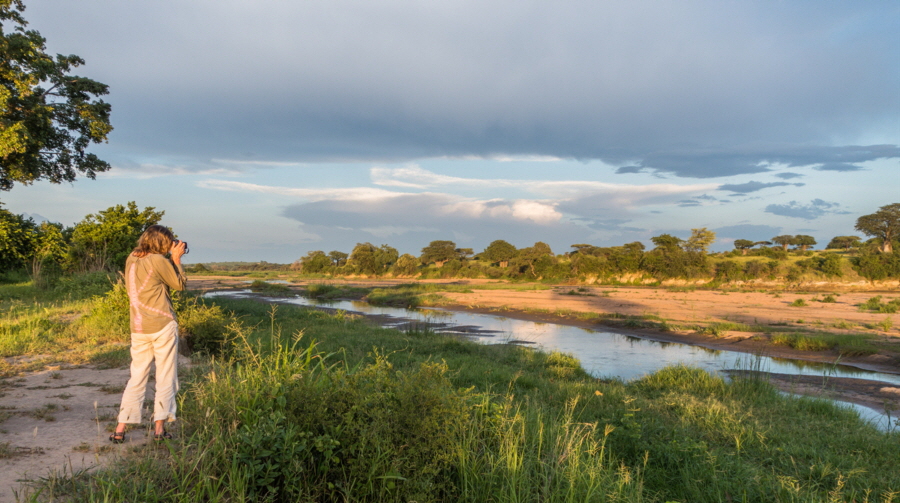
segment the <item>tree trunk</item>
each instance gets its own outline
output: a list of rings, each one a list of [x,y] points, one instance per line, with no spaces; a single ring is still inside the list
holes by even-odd
[[[741,249],[743,257],[744,256],[746,256],[748,252],[748,250],[747,248],[742,248],[744,249]]]

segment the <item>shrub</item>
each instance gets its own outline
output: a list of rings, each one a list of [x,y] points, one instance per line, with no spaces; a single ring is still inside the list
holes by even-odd
[[[807,304],[804,299],[800,298],[798,298],[789,305],[792,307],[803,307],[807,306]]]
[[[869,299],[864,303],[859,305],[860,311],[867,311],[890,314],[895,313],[900,309],[900,298],[894,299],[887,302],[882,302],[882,296],[878,295]]]

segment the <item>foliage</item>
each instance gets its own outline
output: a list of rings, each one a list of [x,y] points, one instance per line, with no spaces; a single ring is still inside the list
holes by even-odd
[[[826,247],[826,249],[839,249],[850,250],[848,249],[859,247],[861,243],[860,241],[860,237],[856,236],[836,236],[830,241]]]
[[[781,235],[774,237],[770,240],[779,245],[781,245],[783,250],[787,250],[788,246],[797,244],[796,241],[796,237],[791,235]]]
[[[481,258],[493,264],[498,264],[502,267],[506,267],[509,261],[513,259],[517,254],[517,250],[515,246],[503,240],[495,240],[488,245],[480,255]]]
[[[286,285],[277,283],[271,283],[261,280],[255,280],[251,283],[250,288],[253,292],[275,297],[290,297],[295,296],[295,292],[291,288]]]
[[[863,248],[858,257],[853,258],[851,262],[859,275],[871,281],[900,277],[900,253],[880,253],[869,248]]]
[[[127,257],[136,245],[139,237],[149,226],[158,224],[165,211],[156,211],[152,206],[139,210],[135,202],[131,201],[124,206],[120,204],[87,216],[75,226],[71,236],[70,250],[71,260],[75,269],[82,272],[123,270]]]
[[[330,269],[333,264],[333,260],[322,251],[316,250],[307,253],[307,255],[299,259],[300,265],[300,271],[306,274],[312,274],[323,273]]]
[[[402,255],[399,257],[390,272],[395,276],[411,277],[417,275],[419,264],[419,259],[408,253]]]
[[[886,302],[882,301],[883,297],[880,295],[868,299],[865,303],[860,304],[859,309],[862,311],[866,311],[882,313],[897,313],[900,308],[900,298],[896,298]]]
[[[369,242],[357,244],[352,251],[349,256],[346,267],[351,273],[380,276],[387,273],[391,266],[397,261],[399,254],[396,249],[385,244],[380,247],[376,247]]]
[[[21,215],[16,215],[0,206],[0,270],[11,270],[25,267],[33,255],[35,246],[34,240],[35,224],[32,220]]]
[[[807,235],[795,235],[794,238],[794,245],[799,247],[802,251],[806,251],[808,248],[813,246],[817,243],[814,237]]]
[[[453,241],[443,240],[431,241],[428,246],[424,247],[419,258],[423,265],[434,263],[439,267],[443,266],[448,261],[455,258],[459,258],[459,254],[457,251],[456,245]]]
[[[883,206],[875,213],[859,217],[854,228],[867,235],[881,239],[882,243],[881,251],[888,253],[892,253],[892,241],[896,239],[900,236],[900,203],[894,203],[889,205]]]
[[[109,120],[111,106],[97,98],[108,93],[108,86],[87,78],[71,75],[72,70],[85,62],[76,55],[58,55],[54,58],[46,53],[45,39],[36,31],[26,29],[27,23],[23,17],[24,5],[21,0],[1,0],[0,5],[0,108],[0,190],[10,190],[14,183],[30,184],[42,179],[57,183],[74,181],[79,172],[90,178],[110,167],[108,163],[85,151],[90,144],[104,142],[112,129]]]
[[[747,255],[747,250],[751,249],[756,243],[750,240],[742,239],[737,239],[733,242],[735,249],[741,250],[743,255]]]
[[[684,251],[696,253],[707,253],[708,247],[715,242],[716,237],[716,233],[704,227],[705,228],[693,229],[690,238],[683,243]]]

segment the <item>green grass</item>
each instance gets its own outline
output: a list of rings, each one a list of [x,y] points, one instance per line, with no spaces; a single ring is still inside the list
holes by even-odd
[[[286,285],[275,283],[271,283],[261,280],[256,280],[251,283],[250,287],[251,291],[265,295],[270,296],[284,297],[295,296],[296,292]]]
[[[875,337],[867,334],[792,333],[777,333],[772,335],[771,342],[776,345],[786,346],[803,351],[814,351],[837,350],[843,355],[850,356],[863,356],[878,353],[878,348],[869,342]]]
[[[168,448],[145,447],[102,470],[50,477],[40,485],[39,501],[548,501],[897,501],[900,472],[884,469],[900,459],[900,433],[883,433],[860,421],[856,413],[823,400],[783,396],[762,380],[736,378],[732,383],[695,368],[672,366],[631,383],[591,378],[571,355],[540,352],[512,345],[485,346],[423,330],[403,332],[376,327],[359,318],[291,306],[271,306],[249,300],[218,299],[213,307],[222,314],[222,356],[198,361],[183,378],[178,437]],[[94,310],[111,302],[81,306]]]
[[[361,299],[372,290],[367,288],[344,286],[339,286],[331,284],[321,283],[313,283],[306,286],[305,295],[310,298],[327,301],[342,299]]]

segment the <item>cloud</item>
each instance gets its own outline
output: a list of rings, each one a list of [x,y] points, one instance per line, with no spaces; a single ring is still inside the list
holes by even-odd
[[[484,178],[470,178],[440,175],[412,164],[401,168],[374,167],[370,171],[372,181],[375,185],[401,187],[412,189],[425,189],[437,187],[463,187],[495,190],[499,188],[517,189],[531,193],[543,198],[558,200],[571,208],[587,205],[592,206],[600,204],[604,207],[632,208],[642,204],[672,202],[683,196],[717,188],[716,184],[690,184],[682,185],[670,183],[664,184],[621,184],[579,180],[527,180]],[[580,212],[573,209],[574,214]]]
[[[742,184],[724,184],[719,186],[718,190],[735,192],[735,195],[742,195],[753,192],[772,187],[789,186],[794,185],[792,186],[800,187],[806,185],[803,183],[771,182],[765,183],[763,182],[752,181]]]
[[[856,164],[847,163],[839,162],[828,162],[815,167],[816,170],[825,171],[836,171],[840,172],[859,171],[865,168]]]
[[[801,174],[790,172],[783,172],[785,173],[780,173],[774,174],[774,176],[785,180],[792,179],[804,176]]]
[[[840,210],[840,204],[836,202],[828,202],[821,199],[814,199],[808,205],[804,205],[795,201],[791,201],[787,204],[770,204],[765,208],[765,212],[788,217],[812,220],[828,214],[850,214],[846,211]]]
[[[496,1],[439,3],[395,1],[361,3],[344,0],[329,2],[121,2],[117,0],[82,0],[78,2],[32,2],[25,16],[48,38],[49,52],[75,52],[87,60],[86,74],[111,86],[115,128],[106,151],[134,161],[149,158],[189,159],[192,165],[214,159],[249,159],[257,163],[401,162],[424,158],[478,158],[529,162],[558,159],[601,159],[624,173],[646,172],[700,178],[767,172],[775,162],[792,166],[851,167],[874,159],[897,158],[896,118],[900,112],[895,31],[900,13],[879,3],[843,2],[816,9],[815,15],[793,5],[746,2],[687,2],[675,8],[644,1],[614,3]],[[859,138],[885,138],[886,145],[852,145]]]

